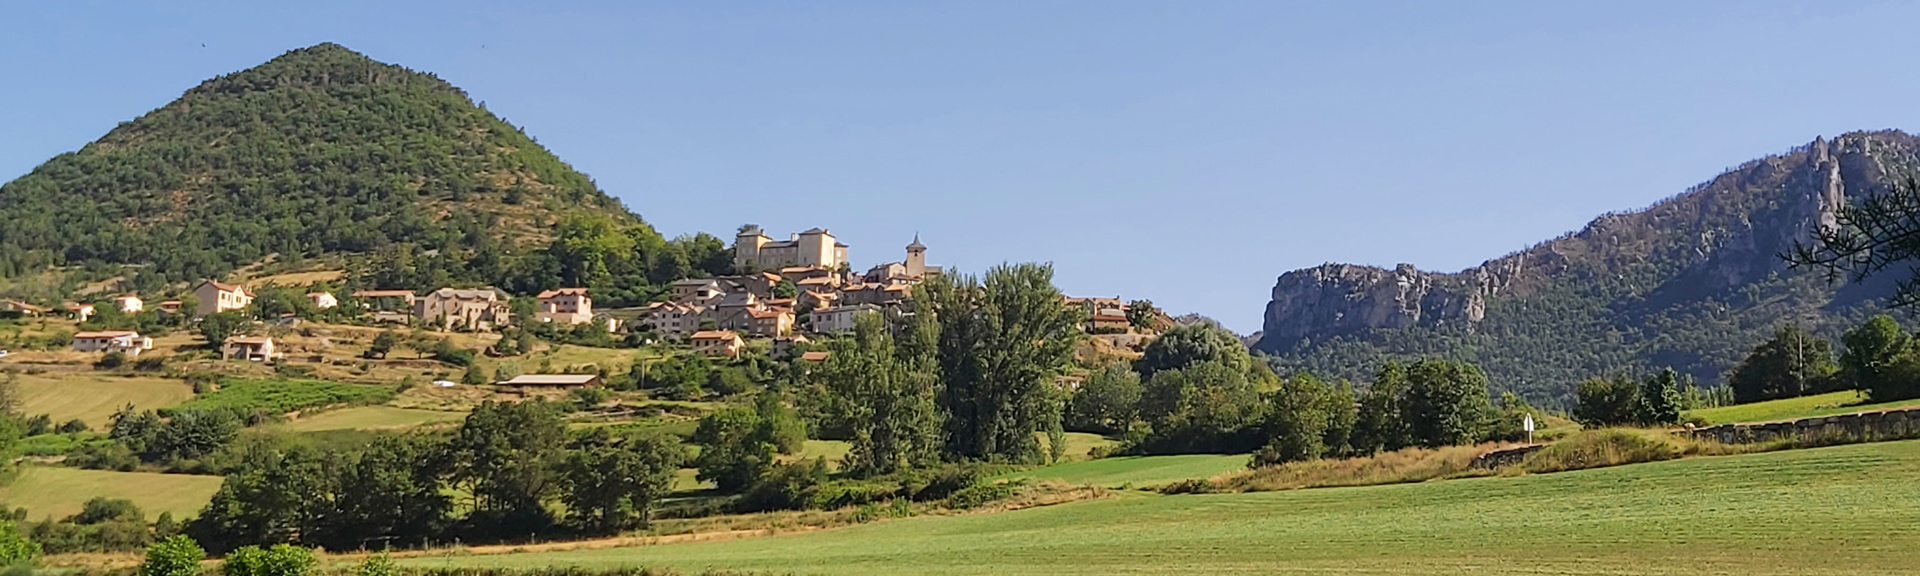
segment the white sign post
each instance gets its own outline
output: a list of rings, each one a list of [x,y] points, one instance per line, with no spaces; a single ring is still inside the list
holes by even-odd
[[[1527,434],[1527,440],[1529,444],[1533,443],[1533,434],[1535,430],[1535,422],[1531,415],[1532,414],[1524,414],[1523,427]]]

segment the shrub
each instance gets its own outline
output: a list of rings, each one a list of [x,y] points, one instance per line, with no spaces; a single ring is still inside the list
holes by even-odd
[[[924,486],[915,491],[911,498],[916,501],[927,501],[943,499],[955,493],[982,483],[988,477],[983,467],[973,463],[950,463],[937,468]]]
[[[955,492],[946,499],[946,505],[951,508],[958,509],[966,509],[975,508],[989,503],[1007,498],[1014,494],[1015,485],[1007,483],[981,483]]]
[[[1582,432],[1548,446],[1530,455],[1522,461],[1521,468],[1527,472],[1538,473],[1565,471],[1674,459],[1690,453],[1674,439],[1656,432],[1605,429]]]
[[[127,357],[124,352],[108,352],[95,362],[95,367],[104,370],[110,370],[117,369],[125,365],[127,361]]]
[[[741,512],[753,512],[802,508],[807,505],[814,490],[827,481],[828,475],[824,459],[817,458],[812,460],[774,466],[765,474],[737,501],[736,506]]]
[[[386,550],[369,557],[366,561],[359,566],[355,572],[355,576],[398,576],[398,568]]]
[[[134,365],[135,370],[151,372],[156,372],[164,370],[165,366],[165,358],[156,355],[139,358]]]
[[[199,562],[205,558],[205,551],[191,538],[184,535],[175,535],[167,539],[148,547],[145,560],[138,569],[139,576],[197,576],[200,571]]]
[[[0,565],[13,565],[30,563],[41,553],[40,545],[24,536],[11,521],[0,520]]]

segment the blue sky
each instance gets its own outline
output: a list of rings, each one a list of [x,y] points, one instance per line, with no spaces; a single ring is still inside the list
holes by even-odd
[[[1743,161],[1851,130],[1920,127],[1919,6],[1905,2],[1321,2],[1032,2],[524,3],[212,3],[20,2],[0,9],[0,179],[9,179],[177,96],[205,78],[255,65],[293,48],[329,41],[447,79],[527,131],[669,235],[758,223],[780,235],[820,225],[836,232],[860,265],[895,259],[917,231],[930,247],[930,261],[973,272],[1003,261],[1051,261],[1071,294],[1151,299],[1173,312],[1203,312],[1244,333],[1256,330],[1275,276],[1330,261],[1456,271],[1577,228],[1603,212],[1644,207]]]

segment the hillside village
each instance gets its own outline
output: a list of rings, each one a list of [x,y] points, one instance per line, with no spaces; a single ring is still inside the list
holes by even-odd
[[[515,316],[514,296],[496,288],[442,288],[421,293],[403,289],[372,288],[335,293],[329,283],[288,287],[269,281],[271,289],[296,291],[305,304],[274,316],[256,308],[257,287],[211,279],[201,281],[179,298],[157,302],[151,311],[140,295],[124,294],[97,303],[63,302],[56,308],[14,300],[0,301],[0,315],[25,319],[57,314],[84,328],[95,319],[96,309],[111,309],[116,317],[150,316],[171,319],[159,325],[184,328],[217,315],[250,315],[255,326],[238,326],[229,337],[208,345],[221,359],[263,362],[287,361],[286,343],[266,328],[290,326],[320,318],[341,323],[421,329],[443,333],[493,334],[527,326],[568,333],[587,331],[607,333],[609,345],[676,345],[696,354],[737,360],[753,341],[779,356],[819,338],[851,333],[860,315],[894,313],[913,296],[914,287],[944,269],[926,263],[928,248],[917,235],[904,249],[903,258],[856,270],[848,256],[850,247],[824,228],[813,228],[777,242],[756,226],[742,228],[732,247],[735,268],[748,273],[673,281],[662,299],[636,309],[596,309],[588,288],[556,287],[527,296],[531,309]],[[1147,302],[1126,302],[1117,297],[1065,297],[1061,303],[1083,315],[1082,331],[1107,338],[1110,348],[1135,351],[1174,321]],[[80,330],[72,335],[71,351],[137,357],[154,349],[154,337],[129,329]],[[815,361],[825,359],[825,351],[807,356]],[[14,356],[16,363],[32,356]]]

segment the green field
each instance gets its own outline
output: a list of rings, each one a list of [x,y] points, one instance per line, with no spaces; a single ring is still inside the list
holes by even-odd
[[[1321,573],[1385,575],[1468,574],[1911,574],[1920,555],[1920,440],[1673,461],[1551,474],[1452,480],[1414,484],[1236,494],[1166,496],[1133,492],[1102,500],[992,514],[897,519],[843,529],[734,540],[613,549],[408,559],[410,566],[661,566],[695,573],[712,567],[799,574],[1266,574]]]
[[[1204,478],[1245,469],[1250,456],[1201,454],[1197,455],[1111,457],[1097,460],[1068,462],[1047,467],[1007,474],[1007,478],[1055,479],[1077,484],[1090,484],[1112,487],[1127,485],[1143,487],[1170,483],[1188,479]]]
[[[1874,404],[1863,404],[1865,397],[1857,391],[1842,391],[1824,394],[1688,411],[1685,415],[1689,417],[1700,417],[1713,424],[1779,421],[1869,411],[1920,406],[1920,399],[1914,399]]]
[[[133,500],[151,520],[163,512],[171,512],[178,521],[196,515],[206,504],[224,479],[218,476],[102,471],[57,467],[23,466],[18,478],[0,488],[0,502],[8,508],[26,507],[29,519],[60,518],[78,513],[87,499],[100,496]]]
[[[110,415],[130,403],[141,409],[155,409],[173,406],[193,398],[192,387],[182,380],[148,377],[125,377],[89,372],[66,373],[21,374],[18,381],[22,399],[21,411],[28,415],[50,414],[54,422],[61,423],[78,418],[97,430],[108,426]]]
[[[264,411],[275,414],[282,414],[305,408],[347,403],[370,402],[390,398],[395,392],[393,388],[383,386],[351,384],[319,380],[271,380],[223,379],[217,391],[202,395],[179,408],[232,408],[243,412]]]
[[[386,430],[410,428],[422,425],[461,421],[466,413],[443,411],[401,408],[386,406],[360,406],[322,412],[294,420],[282,426],[286,431],[305,432],[332,430]]]

